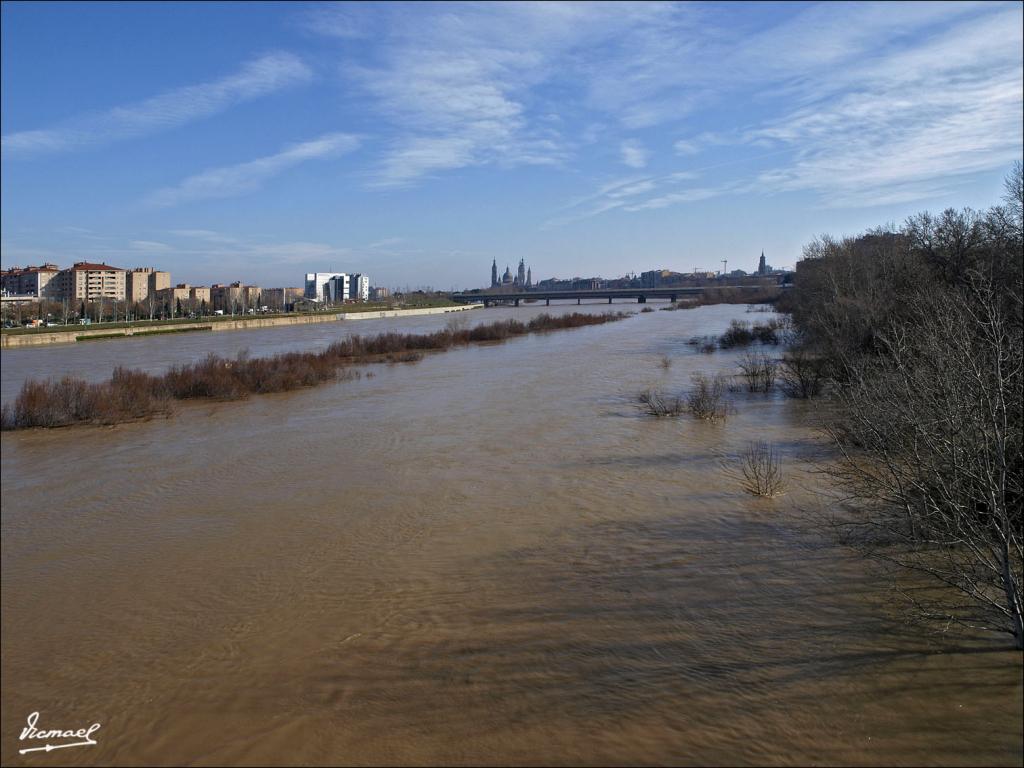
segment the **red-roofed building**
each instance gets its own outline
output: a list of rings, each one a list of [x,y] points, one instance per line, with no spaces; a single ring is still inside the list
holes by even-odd
[[[105,299],[123,301],[126,296],[126,270],[101,263],[77,262],[71,267],[60,272],[58,278],[62,295],[70,300],[90,302]]]

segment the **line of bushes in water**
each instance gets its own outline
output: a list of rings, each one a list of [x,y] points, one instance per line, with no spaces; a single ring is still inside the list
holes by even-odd
[[[335,342],[322,352],[290,352],[262,358],[250,358],[243,354],[232,360],[212,354],[199,362],[173,367],[161,376],[118,366],[108,381],[93,384],[74,377],[26,381],[13,405],[4,405],[0,414],[0,428],[7,430],[87,424],[109,425],[169,414],[174,401],[195,399],[238,400],[250,395],[289,391],[339,379],[349,379],[360,375],[347,367],[353,364],[376,362],[409,362],[421,359],[424,352],[445,350],[457,345],[500,341],[532,333],[602,324],[630,316],[622,312],[597,314],[538,315],[527,322],[512,320],[499,321],[466,329],[452,328],[425,334],[383,333],[371,336],[354,335]]]
[[[778,345],[783,341],[786,333],[786,322],[780,318],[773,318],[763,322],[756,322],[752,324],[745,321],[733,320],[727,330],[720,337],[709,336],[699,337],[695,336],[690,338],[687,343],[691,346],[706,354],[713,353],[717,348],[730,349],[738,347],[746,347],[756,343],[768,345]]]

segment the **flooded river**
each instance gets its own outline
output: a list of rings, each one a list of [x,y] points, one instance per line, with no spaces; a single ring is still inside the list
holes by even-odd
[[[364,366],[374,376],[240,402],[185,405],[170,419],[120,426],[2,434],[2,760],[4,764],[751,764],[1022,764],[1021,659],[1000,639],[928,636],[901,623],[882,581],[806,520],[823,503],[808,463],[824,456],[807,405],[774,395],[734,395],[736,412],[723,424],[641,417],[632,402],[643,388],[683,389],[693,371],[734,370],[738,353],[699,354],[685,344],[692,335],[721,333],[732,318],[761,319],[739,305],[639,314],[622,322],[452,350],[412,364]],[[155,372],[206,354],[322,348],[341,333],[437,330],[449,318],[434,316],[3,351],[2,399],[9,402],[25,378],[65,371],[101,380],[119,363]],[[769,502],[744,495],[730,469],[748,440],[773,439],[786,462],[790,492]],[[18,733],[35,710],[46,728],[78,728],[99,721],[98,745],[19,757]],[[544,306],[470,312],[471,322],[530,317]]]

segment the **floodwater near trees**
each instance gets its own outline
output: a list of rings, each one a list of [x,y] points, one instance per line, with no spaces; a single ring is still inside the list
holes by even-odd
[[[185,406],[172,420],[2,434],[3,763],[13,762],[26,716],[40,710],[43,722],[102,723],[95,746],[63,751],[73,764],[710,763],[1021,764],[1021,659],[1000,636],[928,634],[903,622],[884,579],[812,522],[828,499],[812,466],[829,452],[813,428],[816,404],[771,393],[734,392],[728,420],[652,419],[635,406],[640,391],[682,392],[696,372],[734,374],[748,348],[701,354],[687,339],[723,333],[746,308],[724,305],[638,315],[622,322],[453,350],[410,364],[368,366],[376,375],[243,401]],[[3,400],[10,401],[24,379],[68,371],[98,382],[120,363],[155,373],[224,349],[222,340],[183,333],[182,337],[3,353]],[[786,493],[770,499],[751,496],[732,473],[751,441],[769,439],[786,472]],[[233,333],[229,342],[253,356],[325,347],[345,329],[319,327]],[[359,333],[443,329],[445,318],[383,320]],[[497,308],[472,313],[472,323],[580,308]]]

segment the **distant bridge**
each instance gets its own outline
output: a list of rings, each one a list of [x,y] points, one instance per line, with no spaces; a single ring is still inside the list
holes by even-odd
[[[697,297],[708,288],[717,289],[726,288],[747,291],[757,291],[777,287],[773,285],[757,284],[753,285],[698,286],[663,288],[620,288],[589,290],[536,290],[516,292],[460,292],[452,294],[452,300],[458,302],[482,302],[486,307],[493,303],[513,303],[518,307],[521,300],[545,301],[549,306],[551,300],[567,300],[576,299],[579,305],[584,300],[607,300],[609,304],[615,299],[637,299],[638,303],[646,303],[648,299],[662,298],[674,302],[683,297]]]

